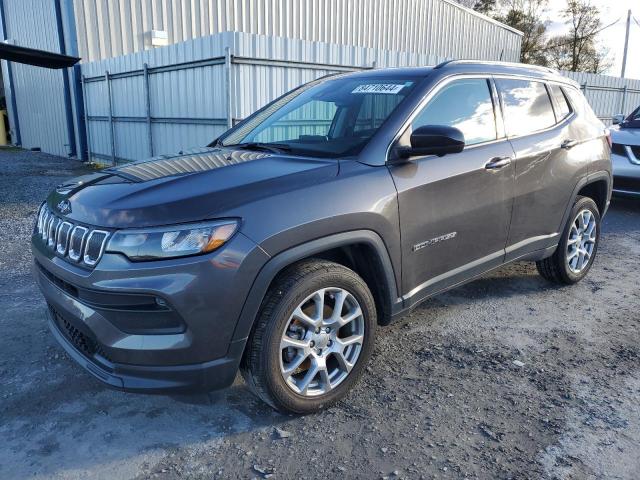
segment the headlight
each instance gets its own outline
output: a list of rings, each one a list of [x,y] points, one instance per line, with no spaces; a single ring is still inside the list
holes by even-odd
[[[225,220],[221,221],[197,223],[136,230],[122,230],[115,233],[110,240],[106,250],[110,252],[122,253],[132,260],[147,260],[187,256],[208,253],[222,246],[231,238],[238,228],[238,220]]]

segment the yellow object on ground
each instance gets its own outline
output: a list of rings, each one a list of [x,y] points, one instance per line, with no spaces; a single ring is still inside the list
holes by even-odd
[[[0,110],[0,145],[7,145],[6,124],[6,116],[7,114],[6,110]]]

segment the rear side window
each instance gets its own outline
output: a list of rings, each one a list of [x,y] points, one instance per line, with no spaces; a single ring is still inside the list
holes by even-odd
[[[556,110],[557,121],[559,122],[566,118],[571,112],[571,108],[560,86],[551,84],[549,86]]]
[[[465,79],[453,81],[438,91],[435,95],[412,122],[412,130],[425,125],[444,125],[457,128],[463,132],[467,146],[497,139],[494,109],[487,79]]]
[[[569,87],[566,91],[568,97],[576,112],[579,113],[583,113],[587,104],[584,97],[581,92],[577,90]]]
[[[505,126],[508,135],[513,136],[525,135],[551,127],[556,123],[551,101],[544,84],[540,82],[515,79],[497,79],[496,82],[502,99],[505,117]]]

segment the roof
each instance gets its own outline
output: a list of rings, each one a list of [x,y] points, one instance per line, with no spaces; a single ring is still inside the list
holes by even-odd
[[[543,80],[567,83],[579,89],[579,84],[572,79],[564,76],[558,71],[548,67],[519,63],[491,61],[467,60],[449,60],[435,66],[413,67],[401,67],[385,68],[349,73],[343,75],[370,77],[385,76],[391,73],[395,76],[425,77],[436,71],[444,73],[475,74],[498,74],[522,75]]]
[[[391,67],[371,69],[367,69],[355,72],[344,73],[343,75],[351,77],[355,76],[356,77],[360,76],[365,77],[382,77],[391,74],[395,76],[418,77],[425,77],[435,68],[432,66],[420,66],[418,67]],[[327,76],[332,76],[335,74],[331,74]]]
[[[535,78],[552,81],[567,83],[579,88],[579,84],[572,79],[564,76],[558,71],[549,67],[521,63],[492,61],[458,60],[450,60],[433,67],[434,70],[443,70],[448,71],[452,70],[461,73],[477,73],[500,74],[525,75]]]

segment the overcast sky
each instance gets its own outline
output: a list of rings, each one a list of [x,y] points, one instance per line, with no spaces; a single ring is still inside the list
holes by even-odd
[[[634,21],[633,16],[640,24],[640,0],[592,0],[592,3],[599,7],[603,26],[607,25],[619,19],[618,23],[600,33],[598,39],[601,44],[609,49],[609,54],[614,60],[613,65],[606,74],[620,76],[622,63],[627,11],[632,9],[632,15],[629,42],[629,51],[627,60],[626,77],[640,79],[640,53],[638,49],[640,42],[640,25]],[[560,14],[566,5],[566,0],[549,0],[546,14],[546,18],[549,20],[548,31],[550,35],[563,34],[567,29]]]

